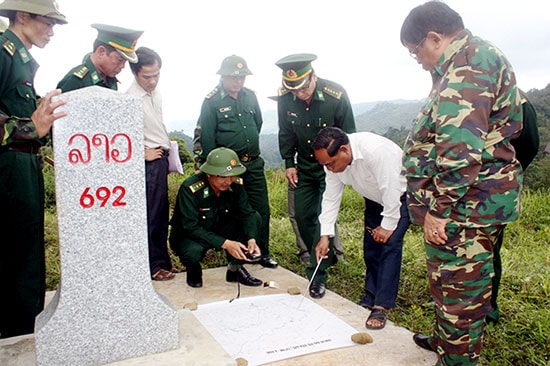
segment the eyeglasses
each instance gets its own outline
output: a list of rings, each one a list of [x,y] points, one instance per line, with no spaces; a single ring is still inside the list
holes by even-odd
[[[412,58],[416,60],[418,58],[417,51],[418,53],[418,49],[421,45],[426,39],[426,37],[424,37],[409,53]]]

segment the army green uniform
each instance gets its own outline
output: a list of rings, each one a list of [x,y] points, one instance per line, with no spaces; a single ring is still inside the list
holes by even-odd
[[[96,42],[101,45],[107,48],[107,51],[114,49],[125,61],[132,63],[136,63],[138,59],[135,53],[135,48],[138,38],[142,35],[143,31],[134,30],[120,27],[102,24],[92,24],[91,26],[98,31]],[[118,81],[116,77],[111,77],[107,76],[106,80],[103,79],[91,59],[92,53],[85,55],[82,64],[75,67],[68,72],[58,84],[57,87],[65,92],[95,85],[108,88],[114,90],[118,90]]]
[[[330,126],[338,127],[348,133],[356,132],[355,122],[350,101],[346,92],[340,85],[318,77],[315,91],[309,105],[295,96],[288,90],[283,88],[279,89],[278,108],[279,138],[279,147],[281,155],[285,163],[285,168],[297,167],[299,180],[295,192],[295,214],[301,236],[309,251],[313,253],[310,257],[311,263],[316,264],[314,249],[319,239],[320,231],[318,217],[321,211],[321,201],[325,186],[325,175],[323,167],[316,160],[311,145],[319,131],[324,128]],[[323,261],[316,276],[316,281],[325,282],[327,275],[326,269],[332,261]],[[313,268],[307,268],[308,276],[312,276]],[[297,152],[297,163],[293,160]],[[333,249],[331,244],[331,255]]]
[[[170,246],[179,257],[182,264],[189,268],[194,264],[199,263],[209,249],[220,250],[226,238],[246,244],[249,239],[257,239],[260,228],[260,215],[249,205],[242,179],[238,178],[227,191],[222,191],[218,197],[210,186],[205,173],[199,172],[188,178],[183,182],[178,192],[171,222]],[[229,264],[236,264],[243,263],[228,254],[227,256]]]
[[[257,97],[253,91],[244,87],[240,90],[236,99],[232,98],[224,89],[221,83],[206,96],[201,108],[201,113],[197,124],[200,128],[199,138],[201,149],[199,162],[204,162],[209,152],[218,147],[227,147],[236,152],[240,160],[247,170],[242,176],[250,204],[261,216],[261,228],[257,243],[264,257],[269,256],[269,232],[270,212],[267,185],[264,172],[264,161],[260,154],[259,137],[263,121]]]
[[[56,86],[64,92],[65,92],[95,85],[108,88],[114,90],[118,90],[118,82],[117,78],[108,77],[106,81],[103,80],[90,58],[90,55],[85,55],[83,64],[77,66],[70,70]]]
[[[493,252],[494,244],[504,225],[517,219],[520,209],[521,168],[509,141],[522,129],[521,100],[513,69],[504,56],[496,47],[474,36],[467,30],[462,30],[447,47],[432,73],[433,83],[432,90],[414,123],[404,148],[404,165],[408,188],[408,203],[413,223],[423,224],[426,212],[439,219],[448,219],[445,232],[448,238],[445,244],[438,245],[425,241],[430,289],[436,305],[436,322],[430,342],[431,347],[439,353],[438,365],[475,365],[480,355],[485,317],[490,310],[491,280],[493,273]]]
[[[6,30],[0,39],[0,110],[9,117],[0,121],[0,234],[2,236],[0,250],[0,286],[3,294],[0,303],[0,338],[33,333],[35,316],[42,311],[44,305],[45,285],[44,217],[44,188],[41,167],[41,158],[38,154],[39,147],[44,143],[46,139],[39,139],[35,127],[30,118],[37,106],[38,100],[33,83],[38,64],[18,38],[11,30]]]

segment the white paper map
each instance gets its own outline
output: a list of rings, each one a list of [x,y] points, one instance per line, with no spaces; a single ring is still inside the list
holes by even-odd
[[[201,305],[193,314],[229,354],[234,358],[245,358],[250,366],[263,364],[310,353],[356,345],[351,340],[351,336],[357,331],[346,323],[314,302],[302,296],[283,294],[271,295],[237,299],[230,303],[228,300]]]

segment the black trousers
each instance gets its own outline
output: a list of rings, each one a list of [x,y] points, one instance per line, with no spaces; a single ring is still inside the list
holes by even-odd
[[[168,253],[167,241],[168,235],[169,207],[167,181],[168,169],[168,159],[164,155],[162,158],[146,162],[146,186],[147,208],[148,240],[149,260],[151,275],[155,273],[160,269],[170,270],[172,267],[171,260]]]

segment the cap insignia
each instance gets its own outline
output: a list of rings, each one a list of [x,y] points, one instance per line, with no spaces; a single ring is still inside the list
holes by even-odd
[[[287,77],[291,78],[295,78],[297,75],[296,71],[292,69],[289,69],[286,73]]]
[[[237,164],[237,163],[233,158],[230,162],[231,167],[232,166],[236,166]]]
[[[239,62],[239,63],[236,64],[236,67],[240,69],[244,68],[243,67],[243,64]]]

